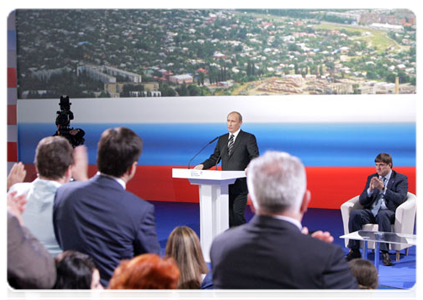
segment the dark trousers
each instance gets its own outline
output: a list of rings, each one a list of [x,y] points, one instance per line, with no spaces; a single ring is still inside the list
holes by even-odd
[[[349,231],[350,233],[355,231],[362,230],[362,226],[366,224],[378,224],[379,228],[379,231],[386,232],[391,232],[391,226],[394,222],[395,218],[395,212],[388,210],[380,210],[376,216],[376,217],[372,214],[370,209],[356,209],[351,212],[349,222]],[[349,240],[348,248],[353,249],[360,249],[360,240]],[[380,243],[380,251],[388,251],[390,246],[386,243]]]
[[[245,212],[247,201],[247,197],[248,191],[244,177],[243,180],[237,180],[234,185],[229,185],[229,226],[232,227],[241,225],[246,223]]]

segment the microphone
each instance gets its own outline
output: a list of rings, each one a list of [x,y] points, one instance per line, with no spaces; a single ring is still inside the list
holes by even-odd
[[[190,169],[190,164],[193,159],[200,153],[210,144],[211,144],[219,138],[219,136],[215,138],[209,142],[199,151],[192,157],[188,163],[188,169]]]
[[[219,162],[220,157],[221,159],[222,154],[225,150],[227,148],[228,144],[226,142],[225,147],[224,145],[222,152],[221,150],[218,158],[216,161],[215,168],[215,170],[217,170],[217,166]]]

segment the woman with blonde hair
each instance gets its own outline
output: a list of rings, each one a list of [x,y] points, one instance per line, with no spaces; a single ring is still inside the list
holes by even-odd
[[[170,258],[162,258],[156,254],[147,253],[137,256],[130,260],[123,260],[115,270],[109,284],[109,289],[176,289],[180,274],[180,273],[174,259]]]
[[[168,257],[172,257],[176,262],[181,273],[181,276],[178,285],[178,289],[199,289],[204,277],[209,272],[208,267],[204,259],[198,236],[192,229],[186,226],[179,226],[174,229],[169,236],[166,247],[165,254]]]

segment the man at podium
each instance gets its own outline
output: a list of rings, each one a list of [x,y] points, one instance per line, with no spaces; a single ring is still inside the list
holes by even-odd
[[[227,119],[227,126],[229,133],[220,136],[213,154],[206,160],[194,168],[198,170],[208,169],[217,165],[221,159],[222,163],[222,170],[227,171],[241,171],[245,170],[252,159],[259,156],[259,152],[257,142],[254,135],[243,131],[240,128],[242,124],[242,116],[239,112],[233,111],[228,114]],[[229,223],[230,227],[241,225],[246,223],[245,212],[247,201],[248,188],[247,187],[246,178],[238,178],[234,184],[229,186]]]

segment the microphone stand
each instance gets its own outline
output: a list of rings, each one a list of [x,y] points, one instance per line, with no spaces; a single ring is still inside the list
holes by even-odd
[[[190,164],[195,157],[200,153],[210,144],[217,140],[220,137],[217,137],[215,138],[209,142],[199,151],[192,157],[188,163],[188,169],[190,169]]]

